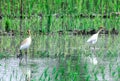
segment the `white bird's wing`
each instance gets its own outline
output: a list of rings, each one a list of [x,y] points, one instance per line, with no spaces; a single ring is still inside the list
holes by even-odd
[[[98,34],[95,34],[91,36],[87,41],[89,43],[90,43],[97,40]]]
[[[22,41],[21,45],[25,44],[28,40],[28,38],[26,38],[26,39]]]
[[[25,49],[29,47],[31,43],[31,39],[29,38],[27,38],[21,43],[20,48],[21,49]]]

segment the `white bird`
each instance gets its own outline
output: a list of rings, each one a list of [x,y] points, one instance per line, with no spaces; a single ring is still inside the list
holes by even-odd
[[[21,46],[20,44],[20,54],[16,57],[20,58],[20,62],[21,64],[22,56],[22,51],[21,50],[26,50],[26,64],[27,62],[27,49],[30,47],[31,43],[31,35],[30,30],[26,31],[28,32],[29,37],[22,41]]]
[[[98,38],[98,34],[103,30],[103,27],[100,27],[100,29],[97,33],[92,35],[87,41],[88,43],[95,44],[96,43]]]
[[[92,35],[87,41],[87,43],[93,44],[94,45],[97,41],[99,33],[103,30],[103,27],[100,27],[100,29],[97,33]],[[94,55],[94,58],[93,55],[91,59],[90,57],[90,62],[94,64],[95,66],[98,62],[97,59]],[[94,48],[95,50],[95,47]]]

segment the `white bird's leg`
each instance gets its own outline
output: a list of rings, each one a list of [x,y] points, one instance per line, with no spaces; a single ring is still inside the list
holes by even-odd
[[[20,49],[20,54],[16,57],[20,59],[20,61],[19,63],[20,65],[23,57],[22,54],[22,51]]]
[[[95,53],[95,45],[93,45],[92,55],[92,59],[94,57]]]
[[[26,66],[27,64],[27,50],[25,50],[25,54]]]
[[[89,46],[89,50],[91,48],[90,44]]]
[[[95,51],[95,44],[94,46],[94,53]]]

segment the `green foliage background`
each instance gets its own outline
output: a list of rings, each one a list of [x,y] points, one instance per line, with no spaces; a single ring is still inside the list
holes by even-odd
[[[6,21],[9,22],[10,29],[19,30],[20,24],[19,26],[20,20],[20,14],[21,16],[20,10],[22,10],[22,16],[24,16],[22,24],[22,30],[25,30],[29,28],[35,31],[37,30],[41,30],[44,32],[55,32],[61,30],[76,30],[74,29],[80,30],[84,30],[82,29],[88,30],[92,28],[97,29],[98,29],[98,27],[102,25],[106,27],[108,29],[115,28],[120,29],[120,17],[118,16],[114,16],[115,12],[120,13],[120,0],[0,0],[0,15],[4,16],[3,17],[1,22],[0,20],[2,26],[2,30],[6,29],[5,28],[5,23]],[[105,15],[103,14],[110,15],[112,14],[113,15],[109,18],[103,19],[103,17],[98,17],[101,15]],[[92,20],[89,16],[91,13],[97,16],[93,19]],[[87,18],[81,18],[80,16],[81,14],[86,15],[88,15],[88,16]],[[22,3],[22,8],[21,6]]]

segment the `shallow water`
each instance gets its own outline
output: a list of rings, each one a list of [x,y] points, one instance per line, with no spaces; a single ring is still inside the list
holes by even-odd
[[[27,66],[25,62],[24,61],[26,60],[23,60],[22,65],[19,65],[19,59],[13,58],[10,58],[6,59],[1,59],[0,62],[0,81],[26,81],[26,78],[29,77],[28,73],[29,74],[30,72],[30,78],[32,80],[39,81],[39,79],[43,74],[46,69],[47,69],[47,73],[49,73],[46,75],[50,75],[52,77],[51,79],[51,81],[52,81],[52,78],[54,78],[53,74],[52,73],[54,68],[59,68],[64,67],[64,68],[66,72],[65,73],[67,76],[69,72],[68,71],[68,66],[67,61],[70,60],[74,62],[73,64],[72,62],[70,66],[70,70],[72,68],[74,69],[77,64],[76,61],[73,61],[73,59],[70,59],[68,58],[64,60],[64,64],[62,61],[58,60],[58,57],[57,59],[53,58],[40,58],[28,59],[28,64]],[[97,80],[102,81],[106,80],[109,81],[114,81],[116,80],[115,77],[117,78],[118,74],[117,73],[117,66],[120,66],[119,61],[120,63],[120,59],[117,59],[117,62],[116,59],[114,59],[111,61],[106,60],[102,60],[99,58],[97,58],[98,62],[98,64],[96,65],[92,64],[89,60],[88,57],[83,57],[80,59],[84,59],[82,61],[83,65],[80,64],[82,63],[78,63],[78,66],[81,66],[83,70],[83,67],[86,62],[87,63],[88,69],[88,73],[85,73],[86,75],[89,74],[91,77],[91,79],[89,80],[94,81],[95,79],[94,75],[98,70],[98,74],[96,75],[97,79]],[[99,68],[103,68],[104,69],[104,73],[101,73],[101,69]],[[112,75],[113,71],[115,73],[113,77]],[[110,69],[110,64],[111,66],[111,72]],[[103,76],[104,74],[104,78],[103,80]],[[84,75],[84,73],[82,74]],[[61,65],[63,66],[60,66]]]
[[[28,71],[29,74],[29,72],[31,73],[31,77],[29,78],[33,79],[32,78],[36,79],[40,77],[44,71],[45,69],[49,67],[49,72],[51,72],[54,67],[57,66],[58,63],[57,63],[56,59],[46,58],[42,59],[38,59],[30,60],[28,58],[28,65],[26,65],[23,61],[22,65],[19,65],[19,59],[14,58],[10,58],[8,59],[4,59],[0,60],[0,65],[1,63],[0,70],[0,80],[3,81],[25,81],[25,79]]]
[[[28,65],[26,65],[25,60],[24,58],[21,65],[19,65],[19,61],[16,57],[6,58],[0,60],[0,81],[26,81],[26,78],[35,81],[40,81],[38,80],[45,81],[64,81],[68,80],[69,81],[73,80],[78,81],[106,81],[104,80],[111,81],[119,81],[120,79],[120,63],[119,52],[120,54],[119,47],[119,38],[120,36],[116,36],[113,38],[112,36],[108,36],[100,35],[97,44],[96,43],[95,48],[91,45],[87,44],[86,42],[89,36],[79,36],[67,35],[63,36],[54,35],[50,36],[33,36],[33,39],[32,44],[28,52]],[[2,36],[2,41],[0,45],[4,47],[0,49],[3,53],[7,55],[12,54],[12,56],[17,56],[15,55],[19,53],[19,37],[15,37],[11,38],[12,37],[6,36],[7,37]],[[98,63],[95,65],[89,60],[94,57],[96,58]],[[8,38],[8,40],[5,39]]]

